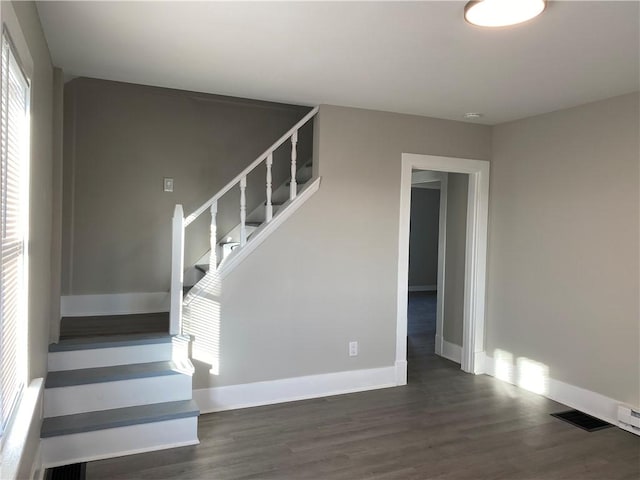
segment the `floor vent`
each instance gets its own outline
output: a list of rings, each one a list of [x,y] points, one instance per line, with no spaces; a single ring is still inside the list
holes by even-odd
[[[569,423],[586,431],[591,432],[611,427],[613,427],[613,425],[584,413],[577,410],[568,410],[568,411],[557,413],[551,413],[552,416]]]
[[[86,462],[85,462],[51,468],[47,470],[45,480],[86,480]]]

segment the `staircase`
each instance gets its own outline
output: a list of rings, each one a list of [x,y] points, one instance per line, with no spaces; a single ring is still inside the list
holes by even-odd
[[[235,227],[225,234],[220,236],[216,248],[216,259],[218,263],[215,268],[219,268],[231,254],[234,251],[240,246],[241,226],[239,222]],[[247,236],[247,241],[251,240],[252,235],[266,222],[266,200],[246,215],[246,220],[245,225]],[[277,215],[289,199],[291,190],[291,180],[287,179],[277,188],[272,191],[272,207],[273,215]],[[296,176],[297,189],[300,193],[306,188],[312,179],[313,175],[313,159],[309,159],[301,168],[297,169]],[[202,275],[207,274],[210,268],[211,251],[209,250],[196,262],[194,268],[199,271]],[[188,291],[195,285],[191,285],[184,288]]]
[[[192,399],[192,366],[189,357],[207,361],[215,372],[217,368],[216,348],[208,339],[216,337],[219,326],[210,322],[219,312],[211,312],[211,300],[221,279],[256,248],[319,189],[320,178],[314,177],[311,159],[298,169],[297,162],[298,131],[317,114],[317,106],[222,189],[186,218],[181,205],[175,205],[172,236],[171,313],[62,319],[60,342],[49,346],[48,369],[44,395],[44,419],[41,430],[42,463],[45,468],[199,443],[197,435],[198,408]],[[194,265],[205,274],[191,289],[184,286],[184,243],[186,227],[204,212],[211,213],[210,250]],[[239,223],[222,237],[218,236],[216,218],[219,200],[232,188],[240,189]],[[266,172],[263,202],[247,214],[247,176],[262,164]],[[272,167],[276,150],[290,141],[289,178],[274,189]]]
[[[49,346],[48,362],[49,372],[45,383],[43,422],[41,430],[42,465],[47,468],[122,455],[187,445],[197,444],[197,419],[200,411],[192,399],[192,366],[186,354],[187,339],[166,334],[167,313],[155,315],[163,326],[147,333],[131,333],[131,326],[142,325],[154,315],[136,315],[101,318],[96,317],[63,319],[60,342]]]
[[[300,169],[297,163],[298,131],[313,119],[319,110],[316,106],[287,132],[211,198],[189,215],[185,216],[181,205],[175,205],[172,228],[172,273],[171,288],[170,333],[186,333],[194,337],[194,351],[200,351],[199,360],[210,356],[204,351],[211,348],[203,338],[208,337],[207,332],[216,326],[205,324],[202,319],[207,317],[208,301],[203,298],[216,296],[221,280],[254,250],[319,189],[320,178],[313,175],[313,159],[309,159]],[[204,275],[194,286],[184,289],[184,244],[187,227],[206,211],[210,213],[210,249],[195,265]],[[217,225],[218,203],[222,197],[235,188],[239,189],[240,201],[237,207],[239,224],[223,236],[219,236]],[[264,164],[266,172],[264,186],[264,202],[248,214],[246,196],[247,178],[255,169]],[[290,142],[290,175],[288,180],[274,189],[272,171],[275,151]]]

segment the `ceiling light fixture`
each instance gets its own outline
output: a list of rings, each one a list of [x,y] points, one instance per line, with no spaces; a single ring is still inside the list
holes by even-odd
[[[500,27],[518,24],[532,19],[540,14],[545,10],[546,4],[546,0],[480,0],[478,1],[471,1],[466,4],[464,11],[464,16],[466,21],[474,25],[485,27]]]
[[[465,113],[464,116],[467,119],[478,119],[482,117],[483,115],[482,113],[476,112],[468,112],[470,113]]]

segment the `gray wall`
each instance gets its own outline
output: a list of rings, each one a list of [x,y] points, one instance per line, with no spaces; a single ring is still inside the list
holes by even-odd
[[[63,269],[62,288],[65,295],[137,292],[163,292],[169,289],[171,220],[175,203],[182,203],[187,215],[213,195],[299,120],[310,109],[300,107],[83,78],[68,82],[65,89]],[[186,265],[194,262],[209,249],[208,231],[210,218],[208,212],[188,228],[186,239]],[[220,204],[218,230],[221,237],[239,222],[239,191],[232,191]],[[264,194],[264,168],[249,177],[248,198],[249,211],[261,201]],[[285,146],[279,151],[274,164],[274,187],[283,180],[288,168],[290,146]],[[299,160],[302,164],[311,156],[310,136],[302,135]],[[174,177],[174,193],[163,193],[162,177]]]
[[[437,284],[438,260],[439,204],[440,190],[413,187],[411,191],[410,247],[409,252],[409,286],[424,286]]]
[[[448,173],[447,205],[447,215],[446,224],[447,228],[446,245],[445,273],[443,336],[446,341],[462,346],[463,336],[463,320],[465,265],[466,227],[468,188],[468,175],[462,174]]]
[[[210,375],[205,365],[196,365],[194,388],[201,388],[332,372],[395,365],[397,280],[401,153],[406,152],[489,159],[491,147],[491,128],[484,126],[422,117],[323,105],[320,110],[319,127],[315,136],[320,160],[317,167],[322,178],[320,190],[256,250],[225,278],[221,287],[220,375]],[[348,357],[349,340],[359,340],[360,352],[357,357]]]
[[[494,131],[491,173],[486,346],[489,356],[499,349],[517,358],[524,357],[543,364],[551,377],[636,406],[640,405],[639,220],[640,97],[637,93],[497,126]]]
[[[31,146],[29,226],[30,230],[29,248],[28,353],[28,375],[30,380],[47,375],[47,348],[49,337],[49,324],[52,312],[52,294],[59,296],[59,292],[53,291],[60,273],[56,266],[60,253],[56,248],[52,233],[56,227],[54,220],[57,214],[53,200],[55,196],[53,180],[54,161],[53,146],[56,131],[53,127],[54,115],[54,93],[53,70],[48,50],[34,2],[1,2],[2,18],[13,32],[19,27],[22,31],[35,68],[31,79]],[[28,476],[39,441],[40,417],[34,421],[28,437],[18,473],[20,478]],[[8,10],[12,7],[20,27],[10,20]]]

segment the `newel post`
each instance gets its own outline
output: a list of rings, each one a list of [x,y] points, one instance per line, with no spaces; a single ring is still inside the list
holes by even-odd
[[[170,335],[176,335],[181,334],[182,307],[183,301],[183,282],[184,260],[184,226],[185,220],[182,205],[177,204],[175,208],[172,224],[172,245],[171,268],[170,312]]]

